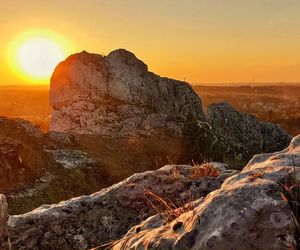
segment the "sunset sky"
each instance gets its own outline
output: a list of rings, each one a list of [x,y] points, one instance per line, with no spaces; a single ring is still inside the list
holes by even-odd
[[[30,39],[30,30],[37,30],[51,41],[50,48],[53,44],[58,46],[64,57],[68,54],[84,50],[97,53],[106,54],[117,48],[125,48],[133,52],[148,65],[150,70],[160,75],[196,83],[223,82],[282,82],[300,82],[300,0],[170,0],[20,0],[6,1],[2,0],[1,4],[0,27],[0,84],[5,85],[34,84],[38,83],[47,84],[49,78],[39,81],[34,76],[30,76],[32,70],[39,70],[29,63],[29,68],[27,74],[20,65],[27,62],[28,54],[34,49],[39,49],[37,38],[33,43],[24,44],[26,39]],[[29,34],[25,40],[20,38],[24,32]],[[18,53],[17,62],[9,58]],[[41,51],[45,47],[40,46]]]

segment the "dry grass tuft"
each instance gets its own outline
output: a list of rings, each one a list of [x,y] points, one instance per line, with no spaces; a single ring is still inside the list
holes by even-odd
[[[185,203],[184,201],[182,205],[177,205],[169,199],[164,199],[158,195],[149,190],[144,190],[144,196],[148,203],[150,207],[152,207],[155,211],[163,220],[165,224],[169,224],[176,219],[181,215],[194,209],[193,203],[194,199],[193,200],[192,194],[189,199],[189,202]],[[106,250],[111,249],[115,246],[122,241],[124,241],[126,246],[130,244],[131,240],[131,236],[127,236],[122,238],[118,240],[113,241],[92,249],[93,250]],[[178,221],[173,225],[172,229],[175,231],[182,226],[182,222]],[[141,233],[140,230],[136,233]],[[147,233],[147,231],[142,233]]]
[[[217,177],[220,175],[220,171],[219,169],[214,167],[211,163],[208,162],[201,165],[197,164],[192,167],[190,175],[190,178],[195,180],[196,179],[202,178],[205,177]]]
[[[175,166],[175,167],[171,169],[171,173],[172,179],[177,180],[181,178],[181,175],[179,170],[177,166]]]
[[[283,188],[283,192],[280,193],[281,197],[290,207],[291,208],[294,219],[297,229],[297,234],[295,235],[296,245],[294,246],[295,245],[290,246],[290,249],[299,249],[300,247],[300,226],[299,228],[300,220],[300,188],[299,184],[297,184],[296,172],[296,168],[294,159],[294,155],[292,153],[291,158],[292,156],[293,168],[293,180],[289,181],[287,180],[285,184],[278,182],[277,183]]]
[[[178,204],[178,202],[174,202],[169,199],[166,199],[166,200],[159,196],[148,190],[145,190],[144,196],[151,207],[155,210],[157,214],[159,214],[164,221],[165,224],[172,222],[174,220],[184,213],[193,210],[193,206],[192,203],[193,199],[192,194],[188,202],[183,204]]]

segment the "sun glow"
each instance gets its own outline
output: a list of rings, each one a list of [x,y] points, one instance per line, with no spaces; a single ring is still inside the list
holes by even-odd
[[[32,31],[23,32],[13,40],[8,51],[8,59],[11,70],[20,78],[28,83],[39,84],[43,84],[48,83],[51,75],[56,65],[72,52],[72,47],[66,39],[59,35],[53,32],[45,30],[30,30]]]

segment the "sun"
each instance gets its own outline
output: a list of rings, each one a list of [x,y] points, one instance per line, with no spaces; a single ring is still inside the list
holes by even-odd
[[[22,33],[13,40],[8,51],[8,60],[12,71],[21,79],[29,83],[36,84],[43,84],[48,83],[53,71],[58,63],[68,56],[72,52],[72,47],[66,39],[60,35],[51,31],[45,30],[31,30]]]
[[[63,50],[60,46],[50,39],[45,37],[33,37],[24,42],[19,48],[16,53],[17,59],[20,69],[30,76],[38,78],[44,78],[50,76],[54,68],[59,61],[63,60],[64,56]]]

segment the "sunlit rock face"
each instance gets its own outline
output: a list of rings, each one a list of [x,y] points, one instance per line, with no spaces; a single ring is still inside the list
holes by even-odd
[[[298,216],[296,210],[291,209],[296,201],[288,198],[291,191],[287,191],[289,187],[299,188],[300,175],[300,135],[293,139],[289,147],[281,152],[269,154],[255,155],[242,172],[226,179],[220,189],[213,191],[193,209],[179,216],[173,221],[166,223],[161,216],[153,216],[131,229],[120,241],[116,241],[112,246],[113,250],[128,249],[169,249],[180,250],[184,249],[201,250],[224,250],[239,249],[243,250],[256,249],[300,249],[296,242],[297,234],[297,223],[294,216]]]
[[[9,225],[11,236],[11,241],[14,249],[76,249],[81,250],[99,246],[121,237],[133,226],[157,212],[154,206],[151,206],[151,201],[161,212],[168,209],[157,200],[156,196],[168,201],[172,201],[175,206],[179,207],[212,191],[218,189],[226,178],[235,174],[236,171],[227,169],[225,164],[217,163],[210,163],[211,168],[218,170],[218,175],[201,175],[200,171],[204,166],[172,165],[168,165],[156,170],[136,174],[119,183],[91,195],[82,196],[53,205],[44,205],[26,214],[14,216],[10,216]],[[148,196],[146,192],[153,192]]]
[[[190,121],[205,120],[200,99],[187,83],[160,77],[148,71],[148,67],[133,54],[125,50],[121,49],[111,52],[108,56],[104,56],[82,52],[71,56],[57,66],[51,78],[50,103],[53,109],[50,125],[50,130],[54,131],[71,132],[86,134],[115,135],[126,135],[139,132],[146,133],[157,130],[167,130],[174,134],[182,134],[185,124]]]

